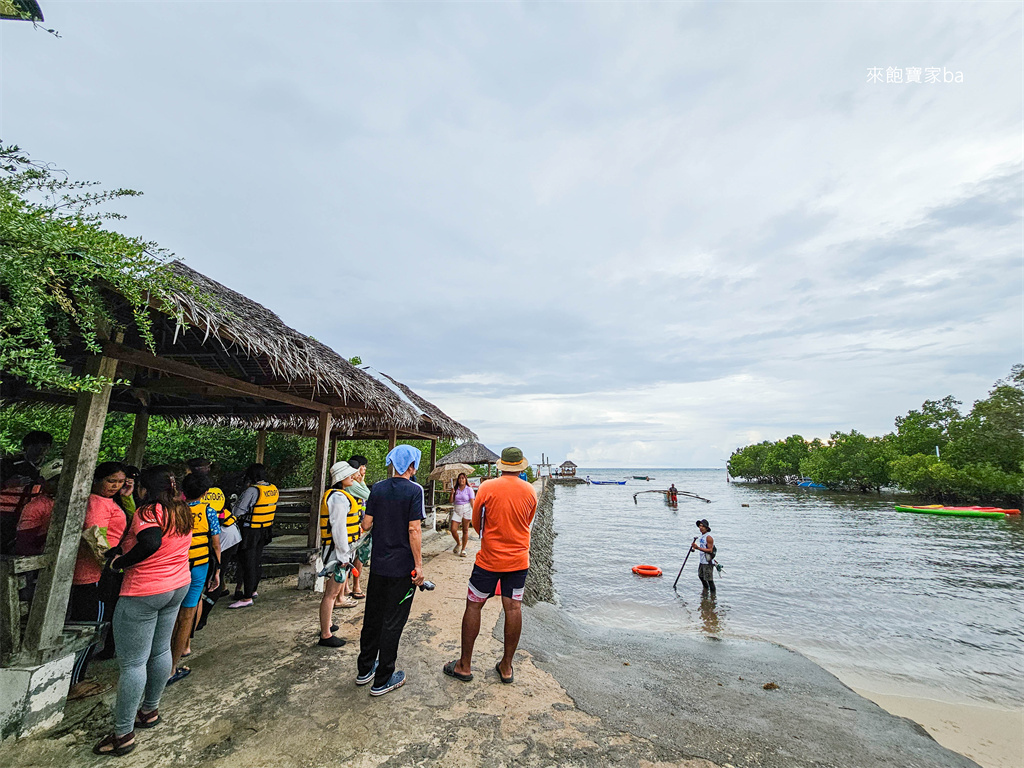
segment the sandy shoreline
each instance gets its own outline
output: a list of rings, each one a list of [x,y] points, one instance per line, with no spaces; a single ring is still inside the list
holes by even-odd
[[[1019,768],[1024,765],[1024,708],[1018,710],[964,703],[955,703],[934,699],[880,693],[851,685],[855,691],[895,715],[908,718],[922,725],[937,742],[974,760],[985,768]]]

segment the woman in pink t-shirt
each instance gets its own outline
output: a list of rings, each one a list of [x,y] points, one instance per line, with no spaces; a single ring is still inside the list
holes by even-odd
[[[469,484],[466,473],[460,473],[455,481],[452,494],[453,510],[451,521],[451,533],[456,542],[452,552],[463,557],[467,556],[466,550],[469,539],[469,529],[472,517],[473,501],[475,497],[475,491]],[[459,532],[461,528],[462,538],[460,543]]]
[[[179,499],[180,494],[171,466],[158,466],[145,469],[139,478],[141,506],[136,512],[122,547],[117,549],[110,567],[125,574],[120,597],[112,619],[120,670],[114,718],[114,730],[93,748],[95,754],[123,755],[135,748],[135,727],[149,728],[161,721],[158,712],[159,701],[172,669],[171,636],[178,610],[190,583],[188,554],[193,524],[191,509]]]
[[[104,462],[97,466],[83,524],[83,533],[93,541],[102,538],[93,534],[105,534],[107,543],[112,547],[118,543],[125,530],[127,521],[124,512],[113,499],[124,484],[125,476],[123,465],[118,462]],[[75,622],[94,623],[109,621],[113,606],[106,606],[99,598],[98,584],[102,571],[102,556],[83,538],[80,542],[69,601],[68,620]],[[94,644],[76,654],[68,699],[76,699],[98,694],[109,688],[94,681],[85,679],[88,665],[99,645]]]

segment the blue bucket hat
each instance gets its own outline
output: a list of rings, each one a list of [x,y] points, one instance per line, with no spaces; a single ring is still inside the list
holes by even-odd
[[[421,459],[421,451],[415,447],[405,444],[399,444],[387,454],[385,464],[393,467],[397,474],[404,474],[411,464],[417,470]]]

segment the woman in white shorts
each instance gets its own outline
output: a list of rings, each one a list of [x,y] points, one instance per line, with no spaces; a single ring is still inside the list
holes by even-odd
[[[465,473],[460,473],[456,479],[453,494],[453,503],[454,507],[451,520],[451,532],[455,542],[453,552],[463,557],[467,556],[466,549],[469,538],[469,529],[471,524],[475,491],[469,484]],[[460,527],[462,534],[461,542],[459,535]]]

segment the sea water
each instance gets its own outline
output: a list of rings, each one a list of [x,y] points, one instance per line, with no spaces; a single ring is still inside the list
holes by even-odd
[[[724,469],[578,469],[578,477],[627,480],[626,486],[558,485],[554,504],[556,592],[561,607],[585,621],[612,626],[773,640],[799,651],[843,679],[876,691],[1020,707],[1024,692],[1024,524],[1019,517],[1003,520],[948,517],[895,512],[893,497],[726,482]],[[717,599],[703,601],[697,574],[698,552],[690,556],[675,592],[671,587],[696,531],[695,520],[708,518],[724,571],[717,575]],[[677,509],[669,507],[660,493],[642,493],[671,485],[713,500],[707,503],[680,495]],[[639,578],[629,570],[636,564],[655,564],[665,572],[661,578]],[[632,480],[633,475],[652,476],[652,481]]]

